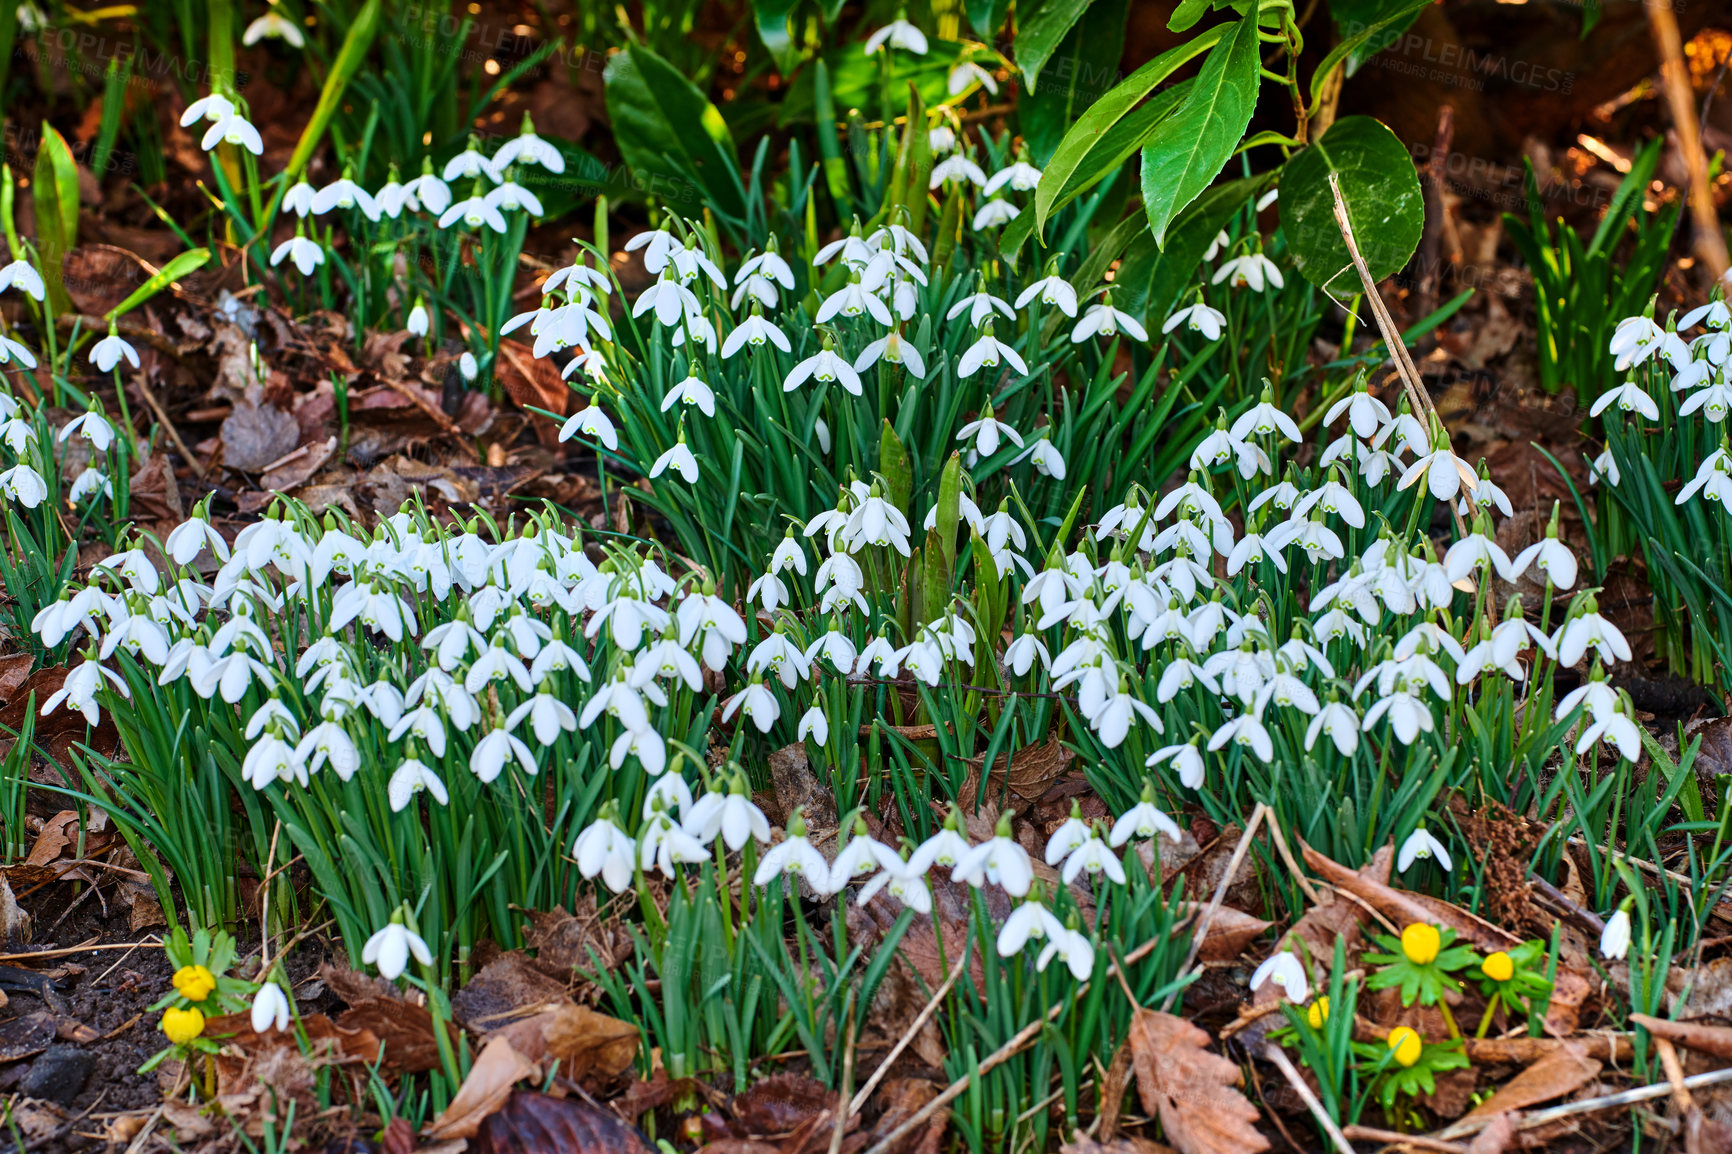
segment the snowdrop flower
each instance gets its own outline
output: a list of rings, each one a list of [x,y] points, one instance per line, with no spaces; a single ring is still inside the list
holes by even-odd
[[[800,718],[797,731],[797,740],[803,741],[810,737],[820,746],[827,744],[829,731],[828,720],[823,707],[815,703]]]
[[[567,419],[560,429],[559,438],[561,442],[568,441],[580,432],[596,439],[608,449],[618,451],[618,439],[615,427],[605,413],[592,402]]]
[[[19,259],[9,262],[4,268],[0,268],[0,293],[10,288],[16,288],[40,302],[44,299],[45,285],[40,274],[27,260]]]
[[[978,887],[986,883],[998,885],[1013,897],[1021,897],[1027,894],[1033,879],[1032,866],[1026,852],[1011,836],[1010,816],[1007,812],[999,818],[994,837],[970,849],[960,857],[953,870],[952,880]]]
[[[429,323],[427,311],[422,301],[418,298],[406,318],[405,329],[412,335],[418,337],[425,337],[428,331]]]
[[[1057,274],[1055,260],[1049,267],[1047,276],[1030,284],[1015,300],[1015,310],[1021,310],[1038,298],[1042,304],[1057,307],[1065,316],[1074,318],[1077,314],[1078,300],[1075,289],[1063,278]]]
[[[1723,438],[1722,447],[1716,450],[1703,461],[1692,480],[1686,484],[1675,499],[1675,504],[1681,506],[1701,491],[1706,500],[1721,502],[1723,508],[1732,509],[1732,454]],[[1616,484],[1616,469],[1614,461],[1612,472],[1612,484]],[[1609,448],[1604,457],[1610,458]]]
[[[274,981],[266,981],[256,993],[251,1008],[250,1023],[255,1034],[263,1034],[273,1029],[279,1032],[287,1032],[291,1019],[291,1009],[281,986]]]
[[[1092,976],[1095,956],[1094,948],[1087,935],[1078,930],[1066,928],[1051,935],[1036,962],[1036,971],[1043,972],[1054,957],[1063,960],[1077,982],[1086,981]]]
[[[973,159],[961,152],[956,152],[934,166],[929,179],[929,190],[937,190],[947,183],[959,183],[965,181],[981,188],[987,183],[986,174]]]
[[[478,741],[470,757],[469,768],[483,784],[493,782],[508,764],[515,761],[527,776],[534,777],[538,770],[534,757],[528,746],[518,738],[504,725],[496,727]]]
[[[335,209],[347,210],[358,207],[369,220],[376,221],[380,218],[380,210],[371,195],[359,185],[345,172],[343,176],[320,189],[313,197],[311,207],[314,215],[323,215]]]
[[[858,905],[865,906],[881,891],[887,891],[905,907],[919,914],[930,914],[932,907],[931,894],[922,874],[912,870],[893,854],[882,870],[872,876],[860,890],[856,900]]]
[[[1186,788],[1200,789],[1205,778],[1205,766],[1196,742],[1165,746],[1157,750],[1146,760],[1145,765],[1152,768],[1164,762],[1170,762],[1177,773],[1181,782]]]
[[[1348,418],[1348,426],[1354,434],[1363,439],[1368,439],[1392,419],[1386,406],[1364,388],[1358,388],[1331,406],[1324,416],[1324,426],[1330,426],[1345,413]]]
[[[1463,580],[1480,567],[1493,569],[1504,581],[1515,581],[1517,574],[1508,556],[1489,533],[1491,526],[1482,513],[1479,523],[1469,535],[1453,543],[1446,552],[1443,561],[1446,573],[1452,582]]]
[[[1211,284],[1219,284],[1230,280],[1233,287],[1250,289],[1255,292],[1263,292],[1267,288],[1279,289],[1284,288],[1284,279],[1280,270],[1271,259],[1259,251],[1231,258],[1223,262],[1211,279]]]
[[[464,151],[451,158],[444,167],[441,173],[442,179],[447,183],[460,178],[474,178],[484,175],[494,178],[492,163],[479,152],[479,138],[471,134]]]
[[[1651,421],[1659,420],[1659,411],[1655,401],[1631,378],[1621,385],[1609,390],[1601,395],[1590,409],[1590,416],[1598,416],[1615,402],[1623,413],[1637,412]]]
[[[596,819],[580,833],[573,846],[573,856],[577,859],[580,875],[589,880],[599,875],[613,893],[623,893],[632,883],[636,858],[636,844],[617,824],[618,802],[609,801],[602,806]]]
[[[784,352],[791,352],[791,346],[787,337],[778,327],[764,319],[760,305],[754,303],[752,312],[745,321],[734,329],[722,346],[721,356],[725,359],[731,357],[742,348],[749,345],[756,350],[769,342]]]
[[[910,556],[910,526],[902,513],[883,498],[879,485],[875,482],[848,517],[841,530],[841,539],[850,552],[854,552],[868,544],[881,547],[892,547],[905,557]]]
[[[916,55],[925,55],[928,50],[928,43],[924,34],[900,15],[897,19],[877,30],[867,39],[864,49],[864,54],[870,56],[880,51],[885,45],[906,50]]]
[[[1125,885],[1126,879],[1123,864],[1101,839],[1097,830],[1093,830],[1066,858],[1061,877],[1065,885],[1071,885],[1085,871],[1092,879],[1096,874],[1103,873],[1116,884]]]
[[[698,799],[691,808],[685,820],[686,831],[706,844],[712,842],[719,834],[729,849],[736,852],[743,848],[749,838],[767,844],[771,835],[767,817],[748,795],[743,780],[736,774],[728,792],[711,792]]]
[[[60,430],[56,440],[63,443],[75,434],[80,435],[91,443],[96,450],[106,452],[113,441],[116,435],[113,427],[100,412],[93,408],[69,422]],[[132,363],[137,364],[136,357]]]
[[[1107,291],[1099,302],[1090,306],[1084,313],[1072,331],[1072,343],[1080,343],[1096,335],[1113,336],[1121,332],[1139,341],[1146,341],[1148,337],[1146,330],[1136,319],[1112,306],[1111,292]]]
[[[1595,714],[1590,725],[1583,729],[1576,744],[1576,753],[1580,756],[1602,739],[1612,743],[1618,750],[1621,757],[1633,762],[1639,760],[1642,750],[1642,731],[1639,725],[1618,707]]]
[[[1625,372],[1635,365],[1644,362],[1665,346],[1668,333],[1657,325],[1650,316],[1628,317],[1619,322],[1609,343],[1608,350],[1616,358],[1614,368],[1618,372]]]
[[[1280,987],[1290,1002],[1303,1003],[1308,997],[1310,988],[1304,966],[1293,953],[1283,950],[1272,955],[1256,968],[1249,987],[1254,991],[1272,979]]]
[[[639,851],[639,865],[647,871],[653,864],[666,877],[671,879],[676,876],[675,864],[695,864],[708,860],[709,854],[703,844],[689,834],[663,810],[650,817],[645,826]]]
[[[881,359],[889,363],[901,365],[917,379],[925,379],[925,364],[919,352],[913,345],[906,342],[895,329],[885,336],[868,344],[854,362],[855,372],[864,372]]]
[[[201,140],[201,148],[208,153],[220,143],[244,148],[256,156],[262,156],[263,146],[261,135],[255,127],[237,111],[232,111],[209,126]]]
[[[1145,782],[1140,801],[1134,805],[1116,820],[1109,837],[1109,844],[1115,848],[1122,846],[1133,837],[1145,840],[1154,839],[1157,833],[1161,833],[1176,842],[1182,839],[1182,832],[1171,818],[1155,806],[1152,784]]]
[[[809,379],[814,379],[822,383],[840,382],[849,393],[857,397],[862,395],[862,387],[859,375],[846,360],[834,352],[831,338],[826,334],[819,352],[798,363],[783,381],[784,392],[792,392]]]
[[[111,322],[108,335],[95,343],[89,352],[89,360],[99,372],[106,373],[114,369],[123,357],[134,368],[139,367],[140,361],[137,352],[131,344],[119,336],[115,328]]]
[[[63,703],[72,710],[82,715],[92,727],[101,724],[101,710],[96,698],[104,677],[122,697],[130,698],[130,692],[124,680],[115,672],[99,664],[93,653],[87,652],[85,660],[68,673],[59,689],[49,696],[40,709],[40,716],[47,716]]]
[[[503,173],[509,165],[520,164],[538,165],[555,174],[563,173],[565,167],[563,158],[557,148],[536,135],[530,114],[525,111],[520,134],[499,148],[491,159],[493,174]]]
[[[869,314],[882,325],[888,327],[894,324],[894,319],[883,301],[865,289],[857,274],[842,290],[825,297],[814,320],[821,325],[838,315],[851,318]]]
[[[1391,692],[1374,703],[1361,722],[1361,730],[1366,733],[1387,714],[1395,735],[1402,744],[1411,745],[1420,732],[1433,732],[1434,720],[1430,709],[1421,697],[1416,695],[1409,679],[1398,677]]]
[[[434,771],[411,755],[394,773],[388,782],[388,798],[393,812],[400,812],[409,806],[416,794],[426,790],[441,805],[448,804],[449,798],[445,786]]]
[[[1066,928],[1037,897],[1030,897],[1019,905],[1006,919],[996,940],[996,948],[1000,957],[1009,957],[1020,952],[1029,941],[1046,939],[1068,933]]]
[[[1632,899],[1626,899],[1606,921],[1600,940],[1599,947],[1602,957],[1608,960],[1620,960],[1626,957],[1631,941],[1632,934],[1631,921],[1628,910]]]
[[[1311,721],[1306,731],[1305,746],[1307,753],[1312,750],[1321,736],[1327,734],[1343,757],[1351,757],[1357,748],[1361,724],[1360,718],[1350,705],[1332,700],[1327,702]]]
[[[973,231],[980,232],[1006,224],[1015,219],[1020,213],[1020,209],[1004,199],[993,199],[980,206],[973,217],[971,224]]]
[[[1149,706],[1129,691],[1126,678],[1121,676],[1117,692],[1111,695],[1100,710],[1090,720],[1102,744],[1110,749],[1117,748],[1128,735],[1132,724],[1140,719],[1158,734],[1163,732],[1164,726],[1158,714]]]
[[[791,875],[804,875],[815,891],[825,893],[829,879],[830,867],[821,854],[807,840],[803,814],[797,809],[789,820],[784,840],[766,852],[760,862],[753,878],[754,886],[763,887],[776,878]]]
[[[298,233],[273,249],[270,261],[272,267],[278,267],[286,257],[290,260],[303,276],[311,276],[316,268],[324,263],[325,254],[322,248],[316,241]]]
[[[1222,250],[1231,246],[1232,242],[1226,231],[1220,230],[1215,236],[1205,251],[1203,258],[1205,262],[1214,260]]]
[[[187,107],[179,121],[181,127],[189,127],[201,118],[218,121],[231,114],[234,109],[233,103],[226,96],[214,91],[208,95],[194,101]]]
[[[1553,640],[1557,647],[1559,664],[1566,668],[1574,667],[1582,660],[1589,648],[1594,649],[1601,661],[1607,663],[1632,660],[1632,652],[1626,639],[1617,627],[1599,615],[1596,598],[1590,595],[1583,604],[1583,613],[1572,615],[1554,636]]]
[[[1444,447],[1423,455],[1404,471],[1397,484],[1398,490],[1404,491],[1424,476],[1434,498],[1443,501],[1454,498],[1464,485],[1471,490],[1475,480],[1475,474],[1463,460],[1456,456],[1445,441]]]
[[[47,496],[47,487],[43,478],[30,465],[18,464],[0,472],[0,495],[17,502],[27,509],[36,508]]]
[[[308,770],[296,753],[296,749],[283,738],[278,727],[274,724],[249,750],[243,762],[243,779],[252,784],[256,791],[262,791],[275,782],[297,782],[303,786],[308,785]]]
[[[1209,306],[1200,299],[1193,304],[1178,310],[1167,319],[1161,330],[1163,334],[1168,334],[1184,323],[1191,331],[1200,333],[1206,340],[1215,341],[1220,338],[1225,324],[1224,314]]]
[[[1418,860],[1434,858],[1446,872],[1452,869],[1452,860],[1445,846],[1429,833],[1423,824],[1415,829],[1404,842],[1397,858],[1397,870],[1404,873]]]
[[[852,882],[881,868],[902,870],[905,866],[898,854],[870,836],[863,816],[856,815],[852,828],[852,835],[831,865],[825,888],[829,893],[838,893]]]
[[[451,203],[452,195],[446,183],[433,172],[431,158],[424,158],[422,174],[403,185],[407,207],[422,209],[434,215],[442,214]]]
[[[698,481],[699,470],[697,461],[686,443],[682,423],[676,443],[660,455],[652,465],[648,476],[653,479],[660,476],[670,467],[675,469],[687,484],[694,484]]]
[[[929,129],[928,136],[929,149],[935,155],[947,152],[954,148],[957,142],[956,133],[950,126],[942,124]]]
[[[532,192],[517,183],[507,175],[505,180],[486,194],[485,199],[487,204],[504,212],[526,210],[531,216],[540,217],[545,215],[542,204]]]
[[[832,616],[830,629],[814,641],[805,651],[804,656],[812,662],[820,655],[829,660],[837,671],[845,675],[854,670],[858,654],[852,641],[841,631],[839,621]]]
[[[1248,750],[1266,765],[1272,762],[1274,754],[1272,739],[1262,722],[1259,711],[1253,708],[1247,710],[1216,729],[1211,736],[1208,745],[1209,751],[1218,751],[1231,743]]]
[[[1001,361],[1007,361],[1022,376],[1028,376],[1028,368],[1022,357],[1011,347],[997,340],[994,335],[992,322],[988,320],[979,337],[964,353],[957,366],[957,376],[962,379],[971,376],[983,366],[996,369]],[[1022,440],[1010,434],[1020,447]]]
[[[1093,836],[1093,832],[1088,824],[1082,820],[1079,804],[1073,799],[1070,815],[1050,837],[1043,858],[1049,866],[1057,866]]]
[[[479,181],[476,181],[470,197],[452,204],[439,215],[438,226],[442,229],[448,229],[460,221],[470,230],[478,230],[484,226],[489,227],[501,235],[507,231],[507,224],[497,204],[483,192]],[[448,165],[446,179],[450,178],[450,169]]]
[[[251,47],[264,38],[279,39],[298,49],[304,47],[304,37],[299,27],[291,20],[272,8],[251,22],[244,31],[242,39],[243,45]],[[254,1015],[256,1023],[259,1014],[255,1005]],[[255,1024],[255,1032],[262,1032]],[[286,1015],[286,1002],[283,1010]]]
[[[1024,443],[1022,437],[1010,426],[996,420],[989,401],[977,419],[964,425],[956,435],[955,440],[965,441],[973,437],[975,451],[983,458],[989,457],[998,451],[1001,435],[1020,448]]]
[[[728,699],[723,708],[722,719],[727,722],[737,712],[741,712],[754,723],[761,733],[767,733],[779,716],[780,708],[773,693],[763,685],[762,679],[758,678],[745,688]]]
[[[1234,440],[1245,440],[1253,433],[1260,436],[1268,436],[1278,432],[1289,441],[1299,442],[1302,438],[1296,422],[1273,404],[1271,392],[1265,389],[1258,404],[1245,412],[1234,422],[1229,431]]]
[[[947,85],[949,96],[959,96],[977,82],[992,95],[998,94],[998,83],[992,72],[975,62],[966,60],[960,62],[952,68],[948,76]]]
[[[1724,420],[1732,409],[1732,383],[1718,381],[1692,394],[1679,408],[1679,416],[1688,416],[1700,410],[1709,423],[1717,424]]]
[[[349,781],[360,766],[360,754],[346,731],[335,721],[324,721],[307,732],[295,747],[295,756],[306,763],[307,774],[316,773],[328,762],[342,781]],[[333,699],[328,692],[326,699],[327,705]]]
[[[982,195],[992,196],[1007,185],[1012,191],[1027,192],[1035,190],[1041,179],[1041,170],[1028,163],[1025,156],[994,174],[982,189]]]
[[[942,827],[918,847],[909,858],[907,868],[911,874],[922,875],[934,868],[954,869],[971,851],[969,843],[963,835],[960,814],[953,808]]]
[[[1546,581],[1558,589],[1567,591],[1574,586],[1578,573],[1578,562],[1573,552],[1558,539],[1558,512],[1555,506],[1553,516],[1545,537],[1520,551],[1512,562],[1512,569],[1518,574],[1536,566],[1544,575]]]
[[[370,937],[363,947],[362,956],[363,964],[376,965],[381,976],[393,982],[404,973],[411,955],[424,966],[433,965],[433,957],[425,941],[403,924],[400,910],[388,925]]]
[[[0,333],[0,365],[16,360],[23,368],[34,369],[38,363],[36,358],[29,348],[5,333]]]
[[[1062,481],[1066,474],[1066,465],[1063,457],[1047,436],[1042,435],[1028,446],[1023,452],[1012,459],[1010,463],[1016,464],[1027,458],[1042,476],[1047,476]]]
[[[303,218],[311,212],[315,191],[306,180],[302,178],[284,195],[283,208],[287,211],[292,211],[298,216]]]

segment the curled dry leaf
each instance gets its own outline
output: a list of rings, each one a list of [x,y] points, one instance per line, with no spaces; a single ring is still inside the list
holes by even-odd
[[[536,1075],[538,1066],[521,1054],[504,1037],[495,1037],[484,1046],[459,1090],[446,1109],[424,1132],[428,1138],[438,1141],[475,1138],[483,1120],[503,1106],[518,1081]],[[554,1147],[541,1147],[550,1152]]]
[[[1134,1012],[1128,1039],[1141,1100],[1147,1113],[1159,1116],[1166,1134],[1180,1154],[1248,1154],[1269,1149],[1269,1143],[1255,1128],[1258,1110],[1236,1089],[1241,1077],[1237,1064],[1206,1049],[1210,1035],[1188,1021],[1172,1015],[1138,1008]]]
[[[1564,1045],[1550,1052],[1523,1070],[1471,1113],[1471,1117],[1482,1117],[1526,1108],[1570,1094],[1595,1078],[1603,1067],[1601,1062],[1586,1055],[1579,1047]]]
[[[540,1093],[518,1090],[510,1092],[501,1108],[484,1119],[470,1146],[474,1154],[656,1154],[635,1127],[604,1111],[599,1110],[576,1098],[557,1099]]]

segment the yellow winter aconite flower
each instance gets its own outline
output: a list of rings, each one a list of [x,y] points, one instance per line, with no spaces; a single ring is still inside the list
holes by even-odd
[[[175,1044],[184,1044],[198,1037],[204,1031],[205,1021],[203,1013],[195,1007],[181,1009],[172,1007],[164,1012],[161,1024],[162,1032]]]
[[[203,1002],[216,988],[216,979],[208,969],[201,965],[191,965],[180,968],[173,976],[172,982],[177,991],[191,1002]]]
[[[1437,927],[1422,922],[1408,925],[1402,932],[1401,938],[1403,950],[1408,960],[1416,965],[1427,965],[1435,961],[1441,949],[1441,937]]]
[[[1404,1067],[1412,1067],[1421,1056],[1423,1041],[1420,1035],[1410,1027],[1403,1026],[1396,1028],[1389,1033],[1387,1040],[1389,1047],[1393,1052],[1397,1061]]]
[[[1321,996],[1309,1006],[1306,1011],[1307,1021],[1313,1029],[1321,1029],[1328,1018],[1329,1012],[1329,1000],[1327,996]]]
[[[1482,963],[1482,970],[1488,979],[1498,982],[1508,982],[1513,976],[1515,968],[1513,961],[1507,952],[1497,951],[1487,956]]]

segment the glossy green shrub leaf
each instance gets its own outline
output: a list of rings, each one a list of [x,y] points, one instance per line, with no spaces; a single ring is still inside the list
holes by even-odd
[[[1040,88],[1022,95],[1018,109],[1024,137],[1038,166],[1047,162],[1078,116],[1113,89],[1118,79],[1118,66],[1122,56],[1128,0],[1097,0],[1058,45],[1050,60],[1045,63]]]
[[[671,203],[694,211],[707,202],[723,213],[737,218],[745,215],[744,195],[732,140],[717,108],[667,61],[639,44],[613,55],[605,72],[607,107],[622,156],[638,176],[656,185],[646,190]]]
[[[1178,213],[1212,183],[1243,138],[1256,103],[1259,84],[1258,34],[1254,16],[1240,20],[1209,52],[1184,104],[1154,127],[1142,154],[1142,188],[1144,205],[1156,245],[1164,244],[1169,226]]]
[[[1327,178],[1337,176],[1355,239],[1374,279],[1380,280],[1400,270],[1417,247],[1424,224],[1423,198],[1412,159],[1398,138],[1381,121],[1357,115],[1335,122],[1324,136],[1288,162],[1281,184],[1281,223],[1299,271],[1315,284],[1336,296],[1356,290],[1359,281],[1334,215],[1334,200]]]

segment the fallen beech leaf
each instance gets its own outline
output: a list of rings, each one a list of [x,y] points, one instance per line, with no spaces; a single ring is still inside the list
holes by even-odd
[[[471,1147],[473,1154],[656,1154],[637,1129],[606,1112],[590,1106],[576,1098],[557,1099],[535,1092],[517,1090],[510,1092],[503,1107],[483,1119]]]
[[[801,1074],[783,1073],[766,1077],[735,1097],[731,1107],[734,1115],[747,1132],[757,1135],[779,1135],[793,1131],[832,1103],[835,1095],[811,1077]]]
[[[1722,1154],[1732,1148],[1732,1126],[1723,1121],[1705,1117],[1700,1106],[1692,1105],[1685,1118],[1685,1154]]]
[[[480,1032],[494,1030],[538,1007],[567,1001],[565,983],[540,971],[532,961],[520,952],[512,951],[501,955],[486,964],[451,1000],[452,1015],[465,1027]]]
[[[1128,1037],[1141,1100],[1147,1114],[1158,1114],[1166,1135],[1181,1154],[1245,1154],[1269,1149],[1268,1141],[1254,1128],[1260,1112],[1235,1088],[1241,1079],[1238,1065],[1205,1049],[1210,1035],[1188,1021],[1172,1015],[1138,1008],[1134,1012]]]
[[[1597,1076],[1602,1067],[1602,1062],[1587,1056],[1576,1047],[1564,1046],[1551,1052],[1523,1070],[1470,1113],[1469,1117],[1481,1117],[1526,1108],[1561,1097],[1573,1092]]]
[[[431,1016],[426,1008],[395,999],[359,1002],[339,1016],[337,1023],[342,1030],[370,1032],[382,1044],[384,1064],[394,1070],[411,1073],[424,1072],[438,1067],[441,1059],[433,1032]],[[455,1027],[446,1023],[454,1038],[458,1036]]]
[[[1468,1154],[1502,1154],[1515,1143],[1515,1130],[1511,1115],[1506,1112],[1497,1115],[1473,1140],[1468,1149]]]
[[[593,1088],[609,1083],[629,1071],[638,1052],[639,1036],[636,1026],[565,1000],[502,1027],[489,1036],[505,1036],[522,1055],[534,1061],[558,1060],[560,1075]]]
[[[1171,1154],[1172,1148],[1156,1141],[1135,1136],[1124,1135],[1104,1141],[1098,1141],[1079,1130],[1072,1142],[1059,1146],[1060,1154]]]
[[[1224,904],[1218,910],[1198,953],[1198,960],[1205,962],[1231,962],[1237,960],[1244,949],[1271,927],[1272,923]],[[1206,903],[1185,902],[1181,904],[1180,913],[1201,915],[1206,908]]]
[[[1514,936],[1448,903],[1429,899],[1422,901],[1419,896],[1373,881],[1329,858],[1302,842],[1301,849],[1306,863],[1327,881],[1357,896],[1379,910],[1399,928],[1414,922],[1447,925],[1469,942],[1485,950],[1505,950],[1519,943]]]
[[[24,684],[30,673],[34,658],[27,652],[0,657],[0,703],[9,702],[16,691]]]
[[[220,437],[223,447],[223,464],[238,471],[257,473],[265,471],[297,447],[301,430],[293,416],[272,404],[262,404],[250,397],[238,402],[221,426]]]
[[[537,1074],[537,1066],[517,1052],[505,1038],[496,1037],[485,1045],[451,1103],[424,1132],[427,1138],[437,1141],[474,1137],[480,1128],[482,1121],[502,1107],[518,1081]]]

